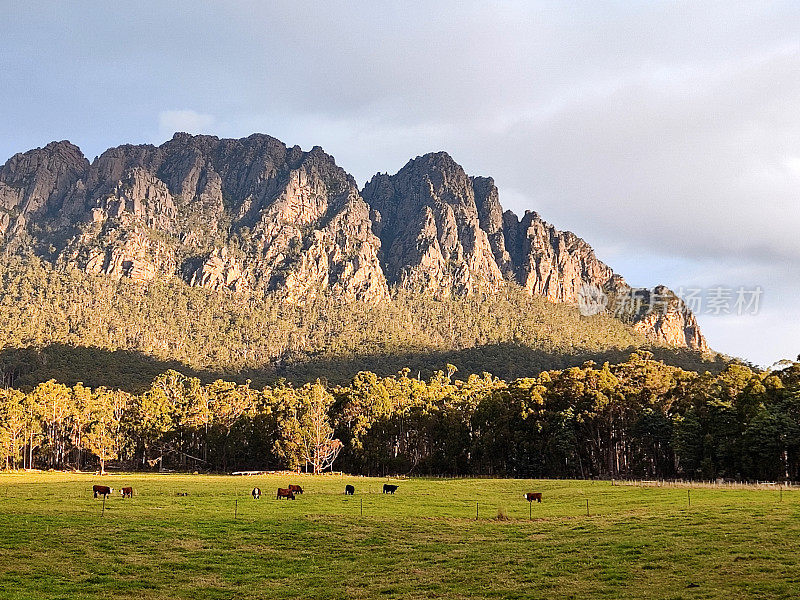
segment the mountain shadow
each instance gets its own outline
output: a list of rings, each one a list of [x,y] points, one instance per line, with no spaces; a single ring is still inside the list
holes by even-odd
[[[40,383],[53,379],[61,383],[72,386],[79,382],[91,388],[104,387],[124,390],[134,393],[139,393],[145,390],[156,376],[168,370],[173,369],[192,376],[204,375],[204,380],[209,374],[199,372],[178,361],[161,360],[140,352],[127,350],[110,350],[93,347],[77,346],[56,343],[38,347],[6,348],[0,352],[0,383],[5,387],[28,389]]]
[[[0,351],[0,385],[22,389],[29,389],[42,382],[52,379],[70,386],[80,382],[91,388],[104,387],[121,389],[138,394],[147,389],[155,377],[171,369],[199,379],[205,384],[219,378],[242,383],[249,380],[253,387],[260,388],[284,379],[298,385],[321,378],[333,384],[347,384],[358,371],[371,371],[382,376],[392,375],[405,368],[409,369],[412,375],[427,378],[451,364],[457,368],[458,378],[465,379],[470,374],[487,372],[508,381],[522,377],[533,377],[546,370],[557,370],[581,365],[587,361],[616,363],[625,362],[633,352],[651,352],[654,359],[691,371],[720,373],[731,360],[718,355],[712,360],[704,359],[702,355],[686,349],[671,349],[659,347],[616,349],[601,351],[548,352],[512,343],[503,343],[450,351],[410,351],[388,355],[357,355],[345,357],[327,357],[267,365],[260,369],[227,370],[216,368],[198,369],[177,361],[160,360],[144,353],[130,350],[110,350],[94,347],[53,344],[40,347],[6,348]]]

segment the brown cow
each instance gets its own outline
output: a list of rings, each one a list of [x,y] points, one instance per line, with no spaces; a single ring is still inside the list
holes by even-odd
[[[524,497],[528,502],[533,502],[534,500],[541,504],[542,500],[542,494],[540,493],[526,493],[525,492]]]
[[[105,497],[113,493],[113,489],[108,486],[98,485],[93,485],[93,494],[96,499],[100,494]]]
[[[289,490],[296,494],[303,494],[303,490],[301,486],[297,485],[289,485]]]
[[[295,495],[290,489],[286,488],[278,488],[277,495],[276,499],[286,498],[287,499],[295,500]]]
[[[123,498],[132,498],[133,494],[133,488],[131,487],[123,487],[120,491],[121,494]]]

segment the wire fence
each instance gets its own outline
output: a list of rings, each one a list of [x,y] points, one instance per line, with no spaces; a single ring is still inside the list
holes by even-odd
[[[569,481],[604,482],[611,484],[612,486],[623,485],[643,487],[686,487],[709,488],[756,489],[796,488],[800,486],[800,482],[789,480],[777,481],[759,480],[709,479],[663,478],[657,479],[602,477],[588,478],[562,477],[511,477],[500,475],[446,474],[427,474],[425,475],[392,475],[386,477],[394,479],[414,479],[469,480],[501,479],[516,480],[551,481]]]

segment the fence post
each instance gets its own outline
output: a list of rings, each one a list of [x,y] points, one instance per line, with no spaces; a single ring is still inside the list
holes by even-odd
[[[360,516],[363,517],[363,498],[360,498]]]
[[[234,518],[237,519],[238,517],[238,497],[235,501],[235,511]]]
[[[587,497],[586,502],[586,512],[588,518],[590,516],[589,507],[589,501]]]
[[[476,502],[476,521],[478,520],[478,516],[479,504],[480,503]]]
[[[102,511],[101,516],[105,517],[104,516],[105,504],[106,500],[106,496],[104,493],[103,498]]]
[[[691,504],[691,498],[690,494],[691,490],[689,489],[687,489],[687,493],[688,505],[690,508]]]

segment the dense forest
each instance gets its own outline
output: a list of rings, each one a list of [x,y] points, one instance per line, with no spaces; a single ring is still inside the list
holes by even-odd
[[[691,370],[718,372],[728,363],[722,357],[652,344],[631,327],[608,315],[582,316],[575,307],[533,297],[510,284],[503,293],[491,297],[480,294],[441,300],[395,290],[389,303],[344,302],[323,290],[300,303],[287,302],[283,294],[245,294],[192,287],[176,278],[139,282],[87,274],[71,268],[57,269],[35,257],[10,256],[0,260],[0,378],[2,385],[27,388],[52,378],[72,386],[79,381],[91,387],[107,386],[137,393],[146,389],[155,376],[173,368],[207,383],[219,378],[262,386],[284,378],[297,384],[322,378],[342,385],[363,369],[387,376],[405,367],[426,379],[448,362],[465,374],[488,371],[507,380],[581,364],[587,360],[621,362],[635,349],[646,348],[662,361]]]
[[[762,372],[732,363],[718,374],[690,372],[652,359],[647,353],[636,353],[620,364],[586,363],[578,367],[546,371],[535,377],[505,381],[487,373],[460,378],[453,364],[424,380],[405,369],[388,378],[361,371],[345,386],[317,381],[298,386],[285,381],[261,388],[222,380],[207,383],[171,370],[159,376],[140,394],[45,381],[26,392],[11,388],[0,391],[0,450],[5,468],[101,469],[106,468],[226,471],[237,469],[333,469],[366,474],[463,474],[565,477],[665,477],[800,480],[800,362],[784,364],[782,370]]]

